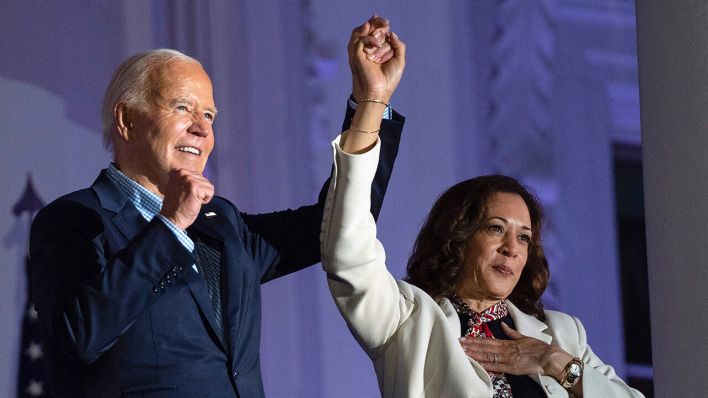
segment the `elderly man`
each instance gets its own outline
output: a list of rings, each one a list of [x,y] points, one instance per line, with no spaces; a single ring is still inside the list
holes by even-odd
[[[104,128],[108,143],[113,149],[115,162],[103,170],[90,188],[71,193],[51,203],[36,216],[31,235],[32,294],[41,322],[49,368],[51,394],[57,397],[260,397],[264,396],[259,363],[260,313],[260,284],[319,262],[319,240],[324,194],[317,204],[293,210],[259,215],[246,215],[225,199],[214,195],[214,187],[202,174],[215,140],[211,126],[217,113],[209,77],[197,61],[173,50],[158,50],[134,55],[117,68],[104,99]],[[401,68],[395,68],[396,54],[383,39],[388,36],[388,23],[375,17],[357,30],[371,65],[361,65],[361,60],[352,62],[355,99],[360,101],[353,119],[364,124],[375,113],[380,121],[385,105],[375,98]],[[381,122],[380,133],[384,149],[376,187],[372,190],[373,212],[378,213],[396,154],[404,118],[394,112],[392,119]],[[390,61],[388,76],[369,72]]]

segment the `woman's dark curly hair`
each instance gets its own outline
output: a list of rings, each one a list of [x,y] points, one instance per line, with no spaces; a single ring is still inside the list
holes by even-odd
[[[473,235],[482,225],[486,217],[486,206],[493,193],[500,192],[518,194],[524,201],[530,213],[532,232],[527,261],[519,280],[508,298],[525,313],[544,319],[543,307],[540,298],[547,285],[549,277],[549,269],[541,242],[541,228],[544,220],[542,207],[533,193],[513,178],[500,175],[491,175],[478,177],[461,182],[451,187],[438,198],[426,219],[419,233],[407,266],[407,276],[405,280],[421,288],[436,300],[450,295],[456,291],[456,286],[462,271],[466,249]]]

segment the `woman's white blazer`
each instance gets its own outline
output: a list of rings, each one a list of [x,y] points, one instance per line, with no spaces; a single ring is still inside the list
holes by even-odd
[[[373,362],[382,397],[475,398],[492,398],[492,388],[489,376],[479,363],[465,355],[458,341],[461,328],[459,318],[448,299],[437,302],[419,288],[394,278],[386,269],[384,248],[376,238],[376,225],[370,213],[370,188],[377,166],[379,144],[365,154],[352,155],[341,152],[338,137],[333,143],[335,173],[329,188],[322,225],[321,244],[323,265],[334,300],[355,338]],[[509,302],[509,310],[519,333],[556,345],[584,361],[583,390],[585,398],[642,397],[639,392],[627,386],[615,373],[612,367],[603,363],[592,351],[587,342],[584,328],[577,318],[555,311],[547,311],[545,324],[521,311]],[[533,373],[532,377],[549,397],[569,397],[568,393],[554,378]]]

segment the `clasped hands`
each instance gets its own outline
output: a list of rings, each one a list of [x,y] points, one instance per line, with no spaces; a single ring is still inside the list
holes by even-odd
[[[521,375],[541,374],[553,377],[557,380],[561,380],[564,367],[573,357],[558,346],[546,343],[535,338],[523,335],[502,322],[502,329],[505,334],[510,337],[510,340],[505,340],[467,336],[460,339],[460,343],[466,355],[480,363],[485,370],[493,372]]]
[[[381,17],[374,15],[366,22],[353,30],[348,46],[349,60],[353,82],[352,93],[355,101],[360,101],[366,98],[375,99],[388,103],[400,80],[405,66],[405,45],[394,32],[390,31],[390,22]]]

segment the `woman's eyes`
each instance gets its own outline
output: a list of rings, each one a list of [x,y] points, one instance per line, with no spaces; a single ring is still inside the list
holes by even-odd
[[[488,229],[491,233],[496,234],[504,234],[505,230],[503,226],[499,224],[493,224],[488,227]],[[522,234],[517,237],[517,239],[526,244],[531,243],[531,237],[527,234]]]
[[[502,233],[504,232],[504,228],[500,225],[496,224],[489,226],[489,230],[492,232],[498,233]]]

